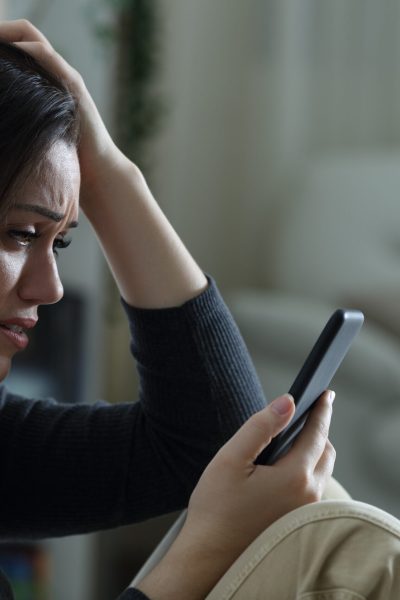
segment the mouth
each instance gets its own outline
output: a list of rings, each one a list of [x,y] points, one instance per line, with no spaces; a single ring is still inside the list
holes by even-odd
[[[20,324],[13,322],[0,322],[0,332],[4,338],[8,340],[17,350],[22,350],[26,348],[29,342],[29,339],[25,330],[33,326],[34,322],[33,320],[27,320]]]

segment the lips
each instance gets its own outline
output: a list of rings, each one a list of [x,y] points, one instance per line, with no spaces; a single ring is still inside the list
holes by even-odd
[[[27,347],[29,340],[25,330],[34,327],[38,319],[28,318],[12,318],[0,322],[0,333],[19,350],[23,350]]]

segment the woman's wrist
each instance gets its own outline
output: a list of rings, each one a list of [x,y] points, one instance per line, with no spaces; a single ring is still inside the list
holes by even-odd
[[[129,200],[129,204],[151,196],[143,175],[139,168],[122,153],[112,140],[106,149],[93,160],[90,171],[90,177],[86,177],[83,171],[82,176],[80,194],[80,206],[94,226],[97,220],[110,211],[118,210],[119,202],[123,204],[125,200]]]
[[[136,587],[153,600],[202,600],[209,593],[237,557],[237,553],[230,552],[227,548],[213,548],[211,543],[205,543],[205,539],[196,539],[195,535],[185,534],[185,527],[168,552],[160,562]]]
[[[133,306],[144,308],[163,308],[179,306],[198,295],[207,287],[208,283],[202,271],[191,256],[155,200],[139,168],[113,146],[110,151],[97,159],[96,176],[89,181],[82,180],[81,195],[81,206],[96,232],[121,294],[127,303]]]
[[[80,138],[78,151],[82,177],[81,186],[84,199],[90,201],[91,197],[100,194],[115,170],[120,169],[136,168],[135,166],[119,149],[112,138],[98,110],[96,105],[83,80],[71,90],[78,103],[80,116]]]

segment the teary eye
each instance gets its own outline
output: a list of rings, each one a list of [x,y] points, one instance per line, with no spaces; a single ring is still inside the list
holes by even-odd
[[[53,247],[53,251],[56,256],[58,256],[58,250],[67,248],[71,243],[70,239],[61,238],[57,238],[54,240]]]
[[[31,230],[22,230],[12,229],[8,231],[8,235],[13,239],[17,241],[19,245],[25,246],[29,246],[33,240],[37,239],[40,235],[36,232]]]

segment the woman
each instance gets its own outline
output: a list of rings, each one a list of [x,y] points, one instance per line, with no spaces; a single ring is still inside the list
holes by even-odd
[[[135,404],[74,406],[18,398],[2,387],[0,410],[1,478],[1,534],[2,538],[59,536],[125,524],[189,505],[186,523],[166,556],[138,586],[125,591],[120,599],[202,599],[251,541],[277,518],[296,507],[320,499],[334,465],[334,450],[327,439],[333,394],[324,394],[293,449],[273,467],[254,466],[254,458],[290,420],[294,412],[293,399],[285,395],[266,407],[261,389],[242,340],[211,278],[206,277],[183,245],[154,200],[138,168],[118,150],[107,131],[80,75],[55,52],[45,37],[28,21],[0,22],[0,142],[1,236],[0,259],[0,378],[7,376],[13,355],[29,343],[25,330],[36,325],[39,306],[60,301],[63,291],[58,274],[55,253],[68,244],[69,230],[77,226],[79,204],[93,225],[118,286],[132,331],[132,347],[141,378],[141,402]],[[2,597],[6,597],[6,581],[2,578]]]

